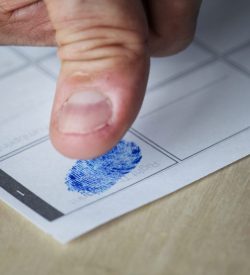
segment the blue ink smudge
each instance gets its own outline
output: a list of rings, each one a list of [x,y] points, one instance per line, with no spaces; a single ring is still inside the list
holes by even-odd
[[[122,139],[116,146],[107,153],[101,156],[91,160],[78,160],[69,171],[66,177],[66,183],[69,191],[76,191],[84,195],[92,195],[101,193],[110,188],[120,179],[126,174],[135,168],[140,161],[142,157],[140,147],[133,142],[129,142]]]

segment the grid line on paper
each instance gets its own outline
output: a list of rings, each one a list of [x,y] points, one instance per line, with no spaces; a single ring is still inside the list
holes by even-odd
[[[57,80],[58,76],[48,70],[47,69],[43,64],[37,63],[36,65],[38,69],[47,75],[55,81]]]
[[[21,71],[24,69],[29,67],[31,65],[28,63],[24,63],[24,64],[17,67],[13,69],[8,71],[1,74],[0,75],[0,80],[7,77],[12,76],[12,75]]]
[[[183,162],[184,161],[201,153],[202,152],[203,152],[223,142],[234,137],[235,136],[244,132],[250,130],[250,125],[245,128],[225,138],[205,148],[201,150],[200,151],[193,154],[187,157],[183,158]]]
[[[144,135],[139,131],[134,128],[131,128],[134,133],[136,133],[136,134],[144,139],[144,143],[146,140],[150,143],[147,143],[150,144],[151,142],[151,144],[155,146],[156,149],[157,147],[160,152],[165,152],[166,156],[167,156],[172,159],[176,161],[177,162],[183,161],[175,155],[170,152],[162,147],[160,146],[156,143]]]
[[[35,64],[37,69],[41,72],[45,74],[49,77],[54,81],[56,81],[57,77],[46,69],[47,68],[44,68],[41,64],[37,63],[38,64]]]
[[[201,92],[205,92],[203,90],[208,88],[219,83],[228,78],[228,75],[223,75],[223,76],[206,84],[199,88],[193,90],[189,93],[170,102],[165,105],[163,105],[158,108],[151,111],[140,116],[139,115],[139,119],[143,119],[167,107],[184,99],[190,97],[188,96],[192,96]]]
[[[241,66],[230,60],[229,59],[229,55],[230,55],[240,50],[245,48],[245,47],[249,46],[250,40],[224,53],[219,53],[214,49],[202,42],[198,39],[196,37],[195,41],[198,45],[212,54],[215,55],[217,60],[221,60],[228,64],[229,66],[234,68],[238,71],[242,73],[248,77],[250,76],[250,73],[242,66]]]
[[[175,74],[174,76],[167,78],[164,80],[162,80],[156,84],[146,90],[150,93],[153,92],[153,91],[158,89],[165,85],[170,83],[176,81],[181,78],[196,72],[197,71],[210,64],[216,61],[218,59],[213,56],[208,59],[208,60],[201,62],[200,63],[196,65],[191,68],[190,68],[183,72]]]
[[[133,134],[142,141],[149,145],[158,151],[165,155],[172,160],[177,163],[179,163],[181,160],[177,157],[169,152],[165,150],[161,150],[163,149],[155,143],[150,142],[150,140],[148,139],[136,130],[133,128],[132,128],[128,131],[131,132]]]
[[[225,59],[227,63],[231,65],[231,66],[235,68],[239,71],[243,73],[247,76],[249,77],[250,75],[250,71],[248,70],[243,66],[236,62],[231,60],[228,58],[226,59]]]
[[[198,45],[204,50],[208,51],[211,54],[218,58],[223,58],[241,50],[250,45],[250,39],[222,53],[218,51],[211,46],[210,46],[203,42],[197,37],[195,37],[194,42]]]
[[[35,64],[43,60],[44,59],[49,58],[51,55],[51,57],[56,54],[52,52],[44,55],[45,56],[38,57],[37,59],[33,59],[24,53],[20,50],[19,51],[18,46],[14,46],[16,47],[10,47],[12,50],[20,56],[26,59],[29,63],[34,64]]]
[[[140,132],[137,129],[136,131],[133,127],[133,131],[137,132],[140,135],[146,140],[147,140],[151,143],[155,145],[155,146],[160,148],[161,150],[166,152],[166,154],[169,154],[179,160],[179,162],[183,161],[187,159],[197,155],[202,152],[206,151],[206,150],[211,148],[233,137],[250,129],[250,125],[245,128],[240,130],[229,136],[224,138],[223,139],[216,142],[212,144],[207,147],[200,150],[184,158],[183,159],[179,158],[169,151],[159,145],[152,140],[148,138]]]
[[[20,51],[16,48],[10,48],[14,51],[20,56],[23,58],[25,58],[26,61],[28,61],[27,65],[30,66],[34,66],[41,72],[45,74],[55,81],[58,78],[55,75],[50,72],[42,65],[40,63],[45,60],[51,57],[55,56],[55,53],[49,53],[46,55],[36,59],[35,60],[29,57],[21,51]]]
[[[4,155],[0,156],[0,162],[1,162],[16,155],[29,149],[46,141],[50,138],[49,137],[47,134],[46,136],[44,136],[29,143],[14,150]]]
[[[244,49],[245,48],[250,46],[250,39],[244,43],[233,48],[228,51],[224,54],[225,57],[229,57],[228,56],[233,54]]]
[[[215,61],[216,61],[216,55],[210,51],[209,51],[203,47],[202,47],[195,41],[192,43],[195,44],[196,47],[201,49],[205,52],[209,53],[211,55],[205,60],[201,61],[198,63],[189,67],[189,68],[181,72],[177,73],[170,77],[166,77],[165,79],[160,81],[149,88],[147,88],[147,90],[149,93],[160,88],[161,87],[167,84],[175,81],[185,76],[193,73]]]

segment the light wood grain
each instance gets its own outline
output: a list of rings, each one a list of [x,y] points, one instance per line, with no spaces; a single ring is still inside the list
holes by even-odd
[[[138,275],[142,274],[199,275],[203,274],[238,275],[250,275],[250,158],[248,157],[173,194],[124,216],[97,229],[65,246],[60,245],[42,232],[25,219],[3,203],[0,203],[0,275],[7,275],[38,275],[43,274],[54,275],[58,274],[65,275],[86,274],[117,275],[129,274]]]

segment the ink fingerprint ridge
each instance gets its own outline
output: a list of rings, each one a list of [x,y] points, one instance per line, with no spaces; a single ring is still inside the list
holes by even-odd
[[[87,196],[101,193],[107,190],[113,186],[116,182],[135,168],[140,161],[142,157],[141,151],[139,146],[135,143],[130,141],[121,140],[115,147],[105,154],[99,157],[95,158],[91,160],[77,160],[70,170],[66,176],[65,182],[68,187],[68,191],[75,191]]]

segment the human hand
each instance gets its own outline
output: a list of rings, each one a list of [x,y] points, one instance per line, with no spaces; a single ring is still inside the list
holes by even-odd
[[[90,158],[100,155],[113,147],[122,137],[131,125],[140,109],[146,88],[150,56],[164,56],[176,53],[184,48],[192,41],[201,0],[46,0],[42,1],[32,0],[0,0],[0,44],[39,45],[58,45],[58,55],[61,60],[61,71],[58,80],[54,104],[51,115],[50,132],[52,143],[64,155],[74,158]]]

